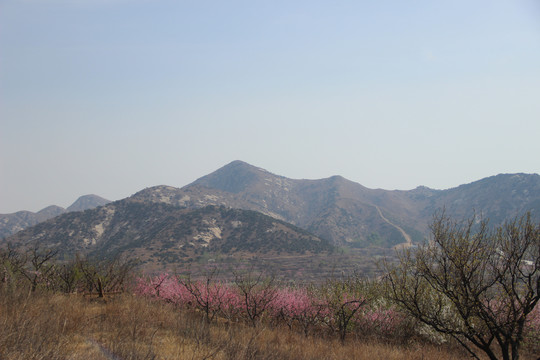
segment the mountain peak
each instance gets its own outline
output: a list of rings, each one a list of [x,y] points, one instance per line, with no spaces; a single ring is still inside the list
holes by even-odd
[[[57,216],[65,212],[67,210],[63,208],[55,205],[51,205],[43,209],[36,213],[37,218],[41,221]]]
[[[80,197],[70,206],[67,209],[68,212],[77,211],[82,211],[100,206],[110,203],[110,201],[99,196],[92,194],[88,194],[90,195],[85,195]]]
[[[254,167],[254,166],[248,163],[241,160],[235,160],[224,166],[222,167],[233,166],[245,166]]]
[[[258,181],[261,176],[272,174],[266,170],[249,164],[239,160],[235,160],[210,174],[200,178],[190,185],[200,185],[232,193],[239,193],[245,190]]]
[[[217,171],[224,170],[234,171],[241,172],[268,173],[267,174],[271,172],[259,167],[255,166],[243,161],[239,160],[235,160],[230,163],[217,170]]]
[[[6,236],[8,236],[26,228],[68,212],[72,212],[81,211],[94,208],[109,203],[110,201],[95,195],[86,195],[80,197],[70,206],[67,209],[54,205],[49,206],[41,210],[36,213],[28,211],[21,211],[10,214],[0,214],[0,239]]]

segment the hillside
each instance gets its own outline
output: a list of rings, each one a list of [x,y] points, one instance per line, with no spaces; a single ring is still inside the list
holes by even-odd
[[[145,189],[133,196],[141,201],[160,202],[194,208],[210,205],[223,205],[229,207],[253,210],[291,223],[308,230],[336,244],[345,244],[353,247],[376,246],[390,247],[407,241],[407,236],[414,242],[422,241],[429,236],[428,226],[435,211],[445,208],[448,215],[458,218],[471,216],[475,212],[491,218],[494,225],[528,210],[540,215],[540,176],[533,174],[502,174],[447,190],[437,190],[421,187],[407,191],[370,189],[339,176],[316,180],[295,180],[273,174],[265,170],[240,161],[235,161],[211,173],[180,189],[168,186],[159,186]]]
[[[540,176],[536,174],[499,174],[451,189],[439,192],[434,196],[432,201],[425,207],[422,213],[426,216],[438,209],[445,207],[449,214],[458,218],[470,217],[475,213],[487,218],[495,224],[499,224],[526,211],[532,211],[536,216],[540,216]]]
[[[327,239],[336,244],[348,243],[353,246],[364,246],[369,240],[381,246],[388,247],[405,241],[398,230],[380,217],[376,204],[370,199],[375,196],[372,190],[338,176],[319,180],[295,180],[275,175],[264,170],[239,161],[236,161],[204,177],[187,186],[180,189],[164,186],[160,186],[146,189],[133,196],[142,201],[160,202],[189,207],[200,207],[208,205],[223,205],[228,207],[252,210],[289,222]],[[383,213],[388,211],[381,205]],[[407,221],[408,217],[404,217],[403,222]],[[417,238],[421,237],[413,231]],[[393,201],[392,195],[389,201]]]
[[[16,245],[32,243],[37,240],[41,246],[59,248],[63,256],[72,256],[77,253],[106,257],[120,254],[141,259],[143,263],[164,264],[192,261],[204,253],[208,255],[233,254],[293,254],[316,253],[332,250],[332,246],[328,242],[292,225],[256,212],[215,206],[188,209],[162,203],[143,202],[128,198],[95,209],[64,214],[22,231],[6,239]]]

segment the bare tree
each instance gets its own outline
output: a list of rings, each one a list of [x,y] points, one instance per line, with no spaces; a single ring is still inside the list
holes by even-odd
[[[268,277],[261,273],[254,275],[251,270],[246,273],[235,272],[235,283],[240,292],[242,300],[242,308],[248,321],[255,327],[257,322],[270,307],[277,296],[277,289],[275,285],[275,276]]]
[[[55,291],[59,291],[65,293],[73,293],[78,291],[84,284],[84,277],[82,272],[78,265],[79,265],[78,261],[75,259],[67,262],[55,264],[53,273],[51,277],[53,288]]]
[[[323,319],[327,326],[334,332],[338,332],[341,343],[344,343],[347,333],[351,330],[351,326],[354,318],[357,313],[367,302],[366,295],[367,281],[365,281],[356,274],[343,277],[339,278],[332,278],[325,281],[319,288],[320,294],[328,313]]]
[[[96,291],[99,297],[103,297],[107,292],[118,291],[122,291],[133,269],[136,265],[136,261],[131,261],[116,257],[111,260],[90,260],[79,257],[77,259],[77,266],[83,274],[86,284],[88,292],[92,293],[92,292]]]
[[[179,277],[179,281],[193,297],[196,307],[202,311],[205,315],[205,318],[208,324],[214,319],[217,314],[221,312],[225,301],[225,293],[228,291],[223,282],[216,279],[219,272],[217,267],[213,267],[204,273],[204,280],[198,281],[192,279],[190,274],[182,278]]]
[[[7,287],[13,286],[16,276],[24,267],[26,260],[21,253],[12,248],[8,242],[6,249],[0,249],[0,285]]]
[[[31,286],[30,291],[35,292],[39,283],[47,283],[47,278],[50,276],[54,269],[54,265],[53,261],[58,252],[58,249],[42,249],[36,243],[34,246],[21,255],[21,261],[19,262],[18,271],[22,276],[28,280]]]
[[[540,224],[534,224],[529,213],[491,231],[486,220],[476,221],[476,217],[462,223],[452,221],[443,212],[435,216],[431,226],[432,240],[416,250],[409,250],[401,253],[399,266],[387,269],[391,296],[408,313],[437,331],[456,339],[474,358],[479,359],[479,353],[483,353],[491,359],[518,360],[527,320],[540,298]]]

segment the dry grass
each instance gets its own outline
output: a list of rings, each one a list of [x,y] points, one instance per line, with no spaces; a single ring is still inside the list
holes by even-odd
[[[428,345],[399,346],[351,338],[344,346],[336,339],[317,336],[306,337],[289,329],[264,326],[255,328],[239,323],[230,324],[222,321],[208,326],[198,314],[178,310],[170,305],[128,295],[123,295],[108,300],[86,299],[82,297],[50,294],[5,293],[0,291],[0,359],[110,359],[118,360],[139,359],[276,359],[340,359],[391,359],[399,360],[426,359],[447,360],[466,357],[458,350],[451,350]]]

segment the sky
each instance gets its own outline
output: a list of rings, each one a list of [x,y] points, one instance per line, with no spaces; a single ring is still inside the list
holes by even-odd
[[[67,207],[83,194],[96,194],[114,201],[159,184],[181,187],[237,159],[293,179],[316,179],[339,175],[370,188],[409,190],[421,185],[442,190],[501,173],[540,173],[540,2],[536,0],[456,0],[450,1],[270,0],[0,0],[0,214],[24,210],[37,211],[51,204]]]

